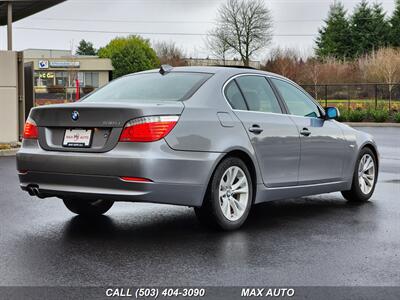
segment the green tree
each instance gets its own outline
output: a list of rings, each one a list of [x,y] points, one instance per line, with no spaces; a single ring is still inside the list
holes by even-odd
[[[373,30],[371,34],[372,50],[379,50],[380,48],[387,47],[390,43],[390,24],[383,9],[382,4],[374,3],[372,9],[373,17],[371,21]]]
[[[348,58],[351,54],[351,48],[349,42],[349,37],[351,34],[349,22],[346,16],[347,13],[342,3],[338,2],[331,5],[330,8],[327,19],[325,21],[325,25],[319,30],[319,34],[316,40],[317,47],[316,49],[316,53],[319,58],[323,58],[332,57],[342,60]]]
[[[351,40],[352,50],[351,48],[352,57],[355,58],[367,53],[373,50],[376,42],[374,38],[375,25],[374,18],[374,10],[370,6],[366,0],[362,0],[356,7],[350,21],[351,31]]]
[[[99,57],[111,59],[114,68],[113,75],[113,79],[127,74],[141,71],[151,69],[158,67],[160,63],[156,53],[150,45],[149,41],[139,36],[132,35],[125,38],[123,37],[118,37],[112,40],[104,47],[99,49],[98,53]]]
[[[390,45],[396,47],[400,47],[400,0],[396,0],[395,9],[392,16],[391,17],[389,22],[391,26],[390,31],[390,38],[389,36]]]
[[[94,48],[93,43],[87,41],[83,39],[79,42],[79,46],[77,47],[76,54],[79,55],[97,55],[97,50]]]

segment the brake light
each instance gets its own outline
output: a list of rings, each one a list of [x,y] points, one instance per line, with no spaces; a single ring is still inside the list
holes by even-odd
[[[163,138],[173,129],[177,122],[180,116],[151,116],[149,117],[143,117],[131,120],[125,126],[121,134],[119,141],[122,142],[150,142],[157,141]]]
[[[36,124],[32,119],[28,118],[26,122],[24,127],[23,138],[26,139],[38,139],[38,128]]]

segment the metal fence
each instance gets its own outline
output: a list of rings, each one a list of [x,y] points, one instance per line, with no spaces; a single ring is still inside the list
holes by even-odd
[[[353,84],[328,84],[306,85],[302,85],[302,87],[324,106],[339,106],[342,108],[347,108],[348,110],[357,108],[360,109],[366,108],[379,109],[385,109],[389,110],[400,111],[400,84],[362,83],[355,83]]]
[[[341,109],[382,109],[396,111],[400,111],[400,84],[380,84],[358,83],[352,84],[333,84],[301,85],[304,89],[324,106],[335,106]],[[72,102],[76,101],[75,90],[67,90],[66,92],[60,93],[55,93],[43,92],[39,93],[35,92],[35,106],[47,104]],[[83,97],[86,91],[82,89],[80,96]]]

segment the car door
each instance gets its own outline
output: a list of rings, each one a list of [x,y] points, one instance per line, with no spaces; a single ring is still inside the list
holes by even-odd
[[[274,78],[270,79],[275,86],[286,105],[292,119],[296,124],[300,134],[301,146],[301,154],[299,174],[299,185],[311,184],[340,181],[343,176],[344,153],[345,146],[344,135],[335,120],[327,120],[322,116],[323,110],[317,106],[308,94],[293,84],[285,80]]]
[[[284,108],[276,96],[266,77],[255,75],[241,75],[232,80],[226,85],[225,94],[235,113],[241,121],[247,132],[255,151],[256,155],[261,171],[264,184],[269,187],[292,186],[297,184],[300,155],[300,141],[296,125],[287,114],[284,114]]]

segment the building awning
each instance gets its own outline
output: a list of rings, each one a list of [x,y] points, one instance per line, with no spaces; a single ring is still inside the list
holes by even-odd
[[[12,11],[13,19],[12,17],[13,22],[17,21],[24,18],[39,12],[53,6],[65,1],[66,0],[10,0],[6,1],[0,0],[0,26],[7,24],[7,3],[10,2],[12,3]]]

